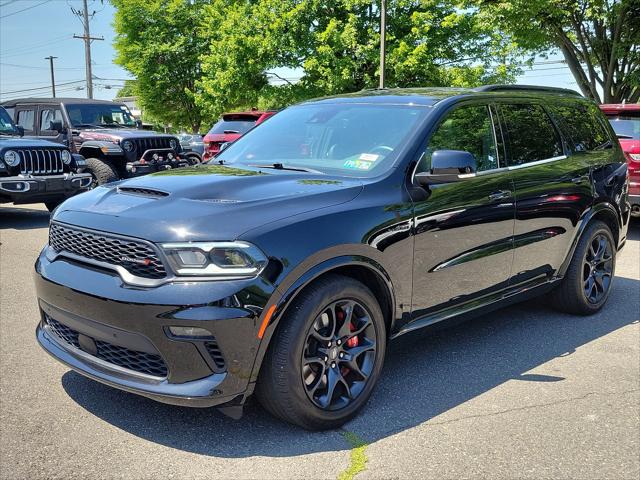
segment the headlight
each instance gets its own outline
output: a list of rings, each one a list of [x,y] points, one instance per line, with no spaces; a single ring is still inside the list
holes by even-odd
[[[132,142],[128,140],[126,140],[122,142],[122,148],[127,152],[132,152],[134,148],[134,146]]]
[[[63,150],[61,153],[61,158],[64,164],[70,164],[72,158],[70,152],[66,150]]]
[[[168,259],[175,274],[181,276],[198,276],[228,278],[245,278],[257,276],[264,268],[269,260],[257,247],[245,242],[194,242],[192,243],[173,243],[161,244],[164,252]]]
[[[177,141],[175,139],[171,139],[169,142],[171,148],[175,150],[177,146]]]
[[[3,157],[6,164],[13,167],[17,166],[20,162],[20,158],[17,152],[16,152],[12,150],[9,150],[5,152],[4,157]]]

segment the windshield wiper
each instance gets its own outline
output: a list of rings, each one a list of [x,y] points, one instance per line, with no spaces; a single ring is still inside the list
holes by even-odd
[[[315,170],[302,167],[294,166],[289,166],[282,163],[275,163],[271,164],[249,164],[250,167],[262,168],[266,168],[279,170],[296,171],[311,173],[318,174],[322,174],[322,172]]]
[[[77,124],[73,124],[73,127],[76,128],[87,128],[85,127],[94,128],[104,128],[99,125],[88,123],[81,123]]]
[[[239,131],[235,130],[225,130],[224,129],[223,134],[236,134],[240,133]]]

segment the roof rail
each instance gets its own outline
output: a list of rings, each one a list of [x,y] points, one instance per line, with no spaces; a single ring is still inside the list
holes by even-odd
[[[533,91],[540,92],[561,93],[579,96],[583,96],[580,93],[570,89],[555,87],[525,85],[524,85],[487,85],[483,86],[477,87],[472,90],[479,92],[502,91]]]

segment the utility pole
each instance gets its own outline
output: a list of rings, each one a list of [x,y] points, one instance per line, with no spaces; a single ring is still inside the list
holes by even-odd
[[[379,86],[380,90],[384,88],[385,80],[385,74],[386,32],[386,0],[381,0],[380,17],[380,67]]]
[[[83,0],[83,11],[76,10],[72,6],[71,10],[76,16],[80,17],[84,27],[84,35],[74,35],[74,38],[83,39],[85,43],[86,82],[87,86],[87,98],[92,99],[93,97],[93,93],[91,55],[91,40],[104,40],[104,37],[92,37],[90,34],[89,22],[90,18],[94,16],[96,12],[94,11],[90,16],[88,12],[88,4],[87,0]]]
[[[52,91],[52,95],[54,98],[56,97],[55,84],[54,69],[53,60],[59,57],[50,56],[49,57],[45,57],[45,60],[49,60],[50,64],[51,83]]]

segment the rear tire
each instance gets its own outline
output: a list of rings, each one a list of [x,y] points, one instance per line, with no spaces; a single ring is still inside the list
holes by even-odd
[[[89,158],[85,160],[87,164],[86,170],[92,175],[93,180],[90,189],[102,185],[119,180],[119,176],[115,168],[111,162],[107,160],[95,158]]]
[[[256,394],[261,404],[274,416],[309,430],[322,430],[336,428],[353,418],[368,400],[379,377],[383,365],[386,345],[386,329],[381,309],[375,297],[365,285],[351,278],[332,274],[318,280],[300,294],[287,309],[270,344],[259,375]]]
[[[560,284],[550,295],[553,306],[557,309],[564,312],[579,315],[590,315],[599,311],[605,304],[610,292],[615,272],[615,264],[617,251],[612,233],[607,225],[600,221],[595,221],[587,227],[579,241],[570,264],[564,277]]]

